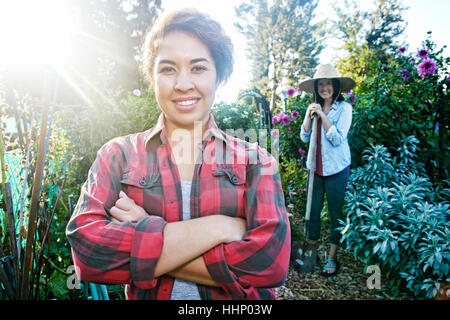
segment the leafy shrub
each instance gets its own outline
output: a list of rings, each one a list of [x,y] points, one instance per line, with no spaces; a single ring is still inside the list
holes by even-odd
[[[305,214],[307,196],[306,189],[306,185],[307,173],[306,169],[301,167],[301,161],[293,159],[289,160],[285,160],[281,162],[279,167],[280,171],[281,180],[285,197],[285,202],[288,207],[292,209],[292,211],[301,215]],[[292,238],[296,240],[300,240],[300,235],[293,231]]]
[[[306,188],[307,173],[306,164],[306,158],[308,145],[302,142],[300,138],[300,131],[306,110],[310,102],[310,98],[295,94],[295,89],[291,87],[288,91],[292,91],[285,100],[285,110],[275,110],[272,120],[272,139],[278,139],[279,147],[279,168],[286,204],[295,214],[305,215],[307,197]],[[294,226],[291,219],[292,241],[300,241],[302,236],[298,227]]]
[[[228,128],[229,129],[234,130],[242,129],[244,132],[250,129],[258,130],[258,118],[255,114],[257,110],[254,106],[249,105],[245,104],[239,104],[235,103],[231,104],[227,104],[222,102],[218,102],[212,107],[211,111],[214,116],[215,121],[219,128],[226,132]],[[233,133],[232,131],[229,133]]]
[[[301,126],[308,106],[311,102],[309,96],[296,95],[296,96],[286,98],[285,110],[280,110],[274,113],[272,120],[273,128],[272,134],[279,134],[280,152],[280,159],[288,161],[291,159],[298,159],[305,158],[308,145],[301,141],[300,136]]]
[[[449,282],[450,260],[449,198],[448,191],[450,180],[443,181],[440,187],[433,188],[429,178],[424,172],[423,165],[417,158],[421,151],[418,147],[419,141],[411,135],[404,140],[402,145],[394,151],[400,156],[393,158],[387,148],[381,145],[371,146],[364,151],[363,156],[364,165],[356,169],[351,175],[346,198],[345,210],[347,214],[346,222],[342,224],[341,231],[348,225],[349,227],[340,240],[346,245],[346,249],[367,264],[378,264],[384,272],[392,287],[392,292],[396,295],[404,285],[418,297],[433,298],[439,287],[439,282]]]
[[[394,147],[395,137],[404,137],[413,135],[420,140],[419,146],[423,152],[421,156],[427,172],[432,182],[440,180],[442,176],[448,177],[450,166],[450,150],[448,146],[448,135],[449,113],[450,57],[443,57],[443,49],[437,49],[435,44],[428,38],[423,42],[421,50],[406,54],[404,48],[396,53],[392,62],[386,65],[376,60],[366,72],[366,79],[355,90],[356,99],[353,111],[353,122],[352,129],[349,134],[353,166],[360,166],[362,162],[362,152],[371,144],[376,145],[381,144],[388,148]],[[398,155],[396,150],[392,150],[394,155]]]

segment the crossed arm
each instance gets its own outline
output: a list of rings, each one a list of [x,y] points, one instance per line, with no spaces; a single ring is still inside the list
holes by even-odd
[[[276,286],[284,281],[288,269],[290,246],[290,230],[284,203],[284,197],[275,160],[261,150],[261,163],[252,166],[246,173],[248,187],[246,220],[217,214],[184,221],[168,223],[159,216],[150,216],[131,199],[122,194],[119,198],[110,190],[117,190],[120,183],[120,150],[112,142],[101,149],[89,173],[86,182],[82,187],[79,200],[66,229],[66,233],[71,246],[78,277],[84,281],[102,283],[126,284],[132,282],[134,286],[140,289],[151,289],[156,286],[158,277],[166,275],[210,286],[218,286],[225,290],[227,295],[248,296],[259,296],[255,288]]]
[[[220,215],[214,215],[186,221],[167,223],[164,230],[164,242],[161,254],[156,265],[155,272],[155,278],[164,274],[168,274],[173,277],[210,286],[220,286],[212,278],[206,267],[202,254],[221,243],[226,243],[241,240],[246,232],[246,221],[240,218],[236,218]],[[137,221],[144,217],[148,216],[144,209],[138,205],[122,191],[121,191],[114,207],[111,208],[110,213],[112,217],[111,221],[120,223],[125,222]]]

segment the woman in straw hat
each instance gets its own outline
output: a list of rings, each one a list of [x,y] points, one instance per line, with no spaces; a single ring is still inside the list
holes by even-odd
[[[336,274],[338,267],[336,256],[340,235],[337,229],[341,217],[346,186],[349,178],[351,158],[347,135],[351,125],[352,117],[352,106],[345,101],[341,93],[349,91],[355,86],[355,82],[350,78],[340,76],[335,68],[330,64],[323,64],[318,66],[314,78],[302,81],[298,89],[313,94],[314,101],[308,108],[301,129],[300,137],[303,142],[310,141],[313,116],[317,115],[317,139],[315,172],[314,176],[310,218],[308,226],[308,240],[313,243],[318,241],[320,233],[321,223],[320,215],[323,206],[324,194],[327,195],[328,210],[330,215],[330,240],[331,244],[326,264],[323,268],[323,273],[328,276]],[[307,168],[309,169],[311,165],[308,155]]]

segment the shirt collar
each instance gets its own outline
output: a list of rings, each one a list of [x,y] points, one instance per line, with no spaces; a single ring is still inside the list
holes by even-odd
[[[165,123],[164,113],[161,113],[154,128],[150,132],[148,136],[145,141],[145,145],[148,147],[150,141],[156,138],[159,132],[159,137],[162,144],[166,144],[167,140],[166,132]],[[220,139],[226,143],[227,142],[226,138],[224,134],[218,127],[216,123],[212,114],[210,112],[208,123],[203,136],[202,141],[204,142],[211,139],[212,137]]]
[[[341,103],[341,101],[337,101],[337,99],[332,105],[330,109],[332,109],[336,110],[339,106]]]

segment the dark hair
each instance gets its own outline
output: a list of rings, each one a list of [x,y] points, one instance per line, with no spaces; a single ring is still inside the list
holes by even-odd
[[[218,84],[225,83],[233,71],[233,65],[234,61],[233,54],[233,46],[230,38],[225,33],[220,24],[207,15],[200,12],[195,9],[184,9],[171,12],[157,19],[155,23],[145,35],[142,48],[143,56],[143,60],[141,66],[141,70],[146,80],[152,84],[155,61],[162,39],[170,33],[176,31],[189,33],[195,36],[207,46],[210,51],[215,64]]]
[[[336,78],[332,78],[333,94],[333,98],[332,96],[333,101],[344,101],[344,97],[342,95],[340,91],[341,91],[340,81]],[[320,79],[316,79],[314,82],[314,92],[313,96],[314,102],[318,103],[319,104],[323,107],[324,99],[322,99],[318,93],[318,83]]]

